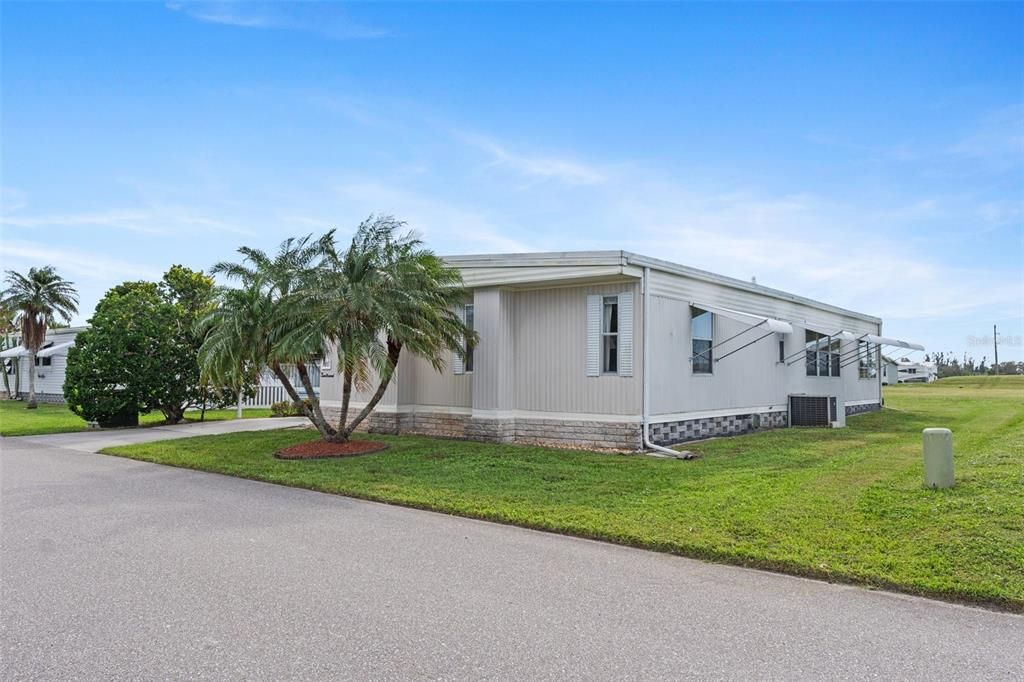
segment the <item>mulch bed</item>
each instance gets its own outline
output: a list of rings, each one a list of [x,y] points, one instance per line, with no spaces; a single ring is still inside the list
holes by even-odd
[[[336,443],[321,440],[302,443],[285,448],[275,453],[275,457],[282,459],[309,459],[356,456],[378,452],[387,448],[389,444],[377,441],[352,440],[341,443]]]

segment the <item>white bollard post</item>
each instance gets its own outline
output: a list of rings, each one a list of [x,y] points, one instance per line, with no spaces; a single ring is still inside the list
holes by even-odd
[[[948,488],[954,486],[954,471],[952,434],[950,430],[945,428],[925,428],[923,434],[924,487],[935,489],[940,488]]]

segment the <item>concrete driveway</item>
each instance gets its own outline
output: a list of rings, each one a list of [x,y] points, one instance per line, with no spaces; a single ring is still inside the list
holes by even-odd
[[[589,541],[60,448],[34,439],[7,439],[0,457],[0,556],[2,560],[2,679],[133,679],[146,678],[277,679],[665,679],[669,678],[816,679],[1019,679],[1024,673],[1024,617],[717,565]]]
[[[192,422],[173,425],[132,428],[95,430],[34,436],[24,436],[0,439],[3,447],[22,447],[26,444],[46,445],[83,452],[97,452],[107,447],[195,436],[251,431],[258,431],[311,425],[305,417],[270,418],[236,419],[205,422]]]

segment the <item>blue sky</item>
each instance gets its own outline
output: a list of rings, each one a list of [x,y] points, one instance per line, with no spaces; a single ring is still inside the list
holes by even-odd
[[[242,244],[271,248],[285,237],[336,227],[345,235],[371,211],[405,218],[440,253],[623,248],[757,282],[884,317],[886,332],[924,342],[930,349],[991,356],[991,344],[977,345],[996,322],[1005,336],[1000,359],[1024,359],[1024,4],[351,4],[173,3],[2,4],[2,220],[4,269],[51,263],[81,287],[83,322],[106,289],[125,279],[156,278],[173,262],[204,269]]]

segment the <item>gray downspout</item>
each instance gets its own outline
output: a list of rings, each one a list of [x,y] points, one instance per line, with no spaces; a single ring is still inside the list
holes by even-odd
[[[649,313],[650,307],[649,282],[650,268],[645,266],[643,272],[643,322],[642,326],[643,330],[642,391],[642,443],[643,449],[651,450],[658,456],[663,456],[682,459],[687,458],[683,453],[654,444],[649,439],[649,417],[650,393],[648,364],[649,366]]]

